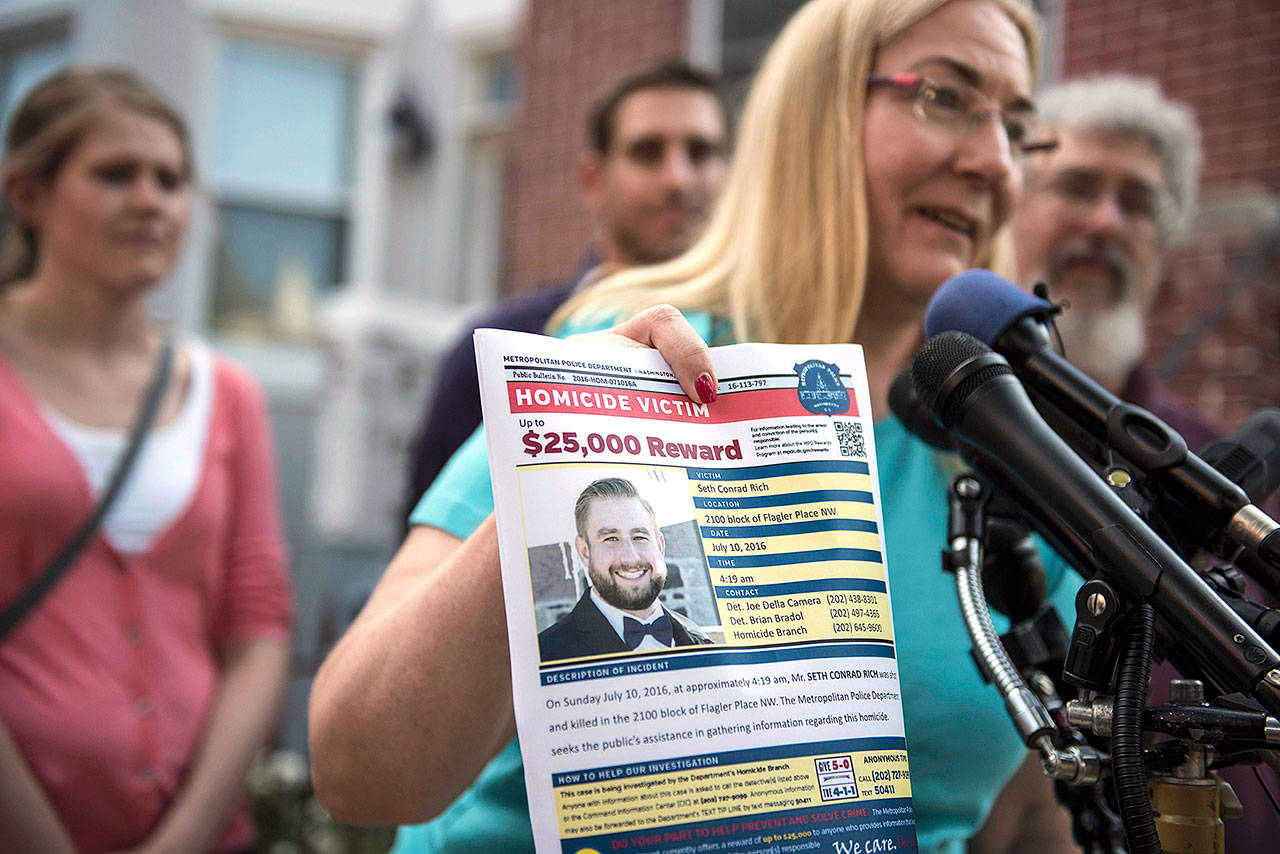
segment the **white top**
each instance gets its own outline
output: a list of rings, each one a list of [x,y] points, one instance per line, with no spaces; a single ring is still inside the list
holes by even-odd
[[[590,591],[590,595],[593,602],[609,622],[619,637],[625,641],[624,617],[632,617],[642,623],[646,624],[651,622],[663,612],[660,600],[655,599],[646,615],[642,618],[638,618],[631,614],[621,610],[603,600],[593,586]],[[643,651],[667,649],[674,645],[674,638],[670,646],[662,644],[651,634],[646,634],[636,648],[637,651]]]
[[[212,410],[213,388],[213,356],[201,342],[184,342],[181,346],[188,356],[191,368],[190,388],[176,418],[165,425],[152,427],[141,448],[131,473],[103,522],[101,531],[118,550],[129,555],[145,552],[186,509],[198,485]],[[100,496],[125,449],[129,431],[90,428],[64,416],[46,405],[41,406],[43,416],[72,452],[82,468],[95,500]]]

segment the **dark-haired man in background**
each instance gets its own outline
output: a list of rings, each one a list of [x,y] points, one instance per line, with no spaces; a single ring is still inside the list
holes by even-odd
[[[541,333],[555,310],[579,287],[587,273],[598,266],[617,267],[663,262],[683,252],[698,235],[723,182],[727,161],[727,110],[720,93],[717,78],[680,60],[666,60],[626,77],[614,85],[593,107],[587,123],[588,147],[579,161],[578,172],[580,198],[594,221],[593,243],[573,274],[566,279],[504,303],[477,319],[442,359],[439,380],[414,447],[407,508],[411,509],[451,456],[482,421],[472,335],[478,327]]]

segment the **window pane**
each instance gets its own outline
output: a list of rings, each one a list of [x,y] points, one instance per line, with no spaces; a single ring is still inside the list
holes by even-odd
[[[460,276],[456,282],[461,292],[449,295],[457,302],[492,298],[498,294],[502,255],[502,214],[503,182],[506,160],[506,139],[500,136],[474,138],[468,141],[463,184]]]
[[[516,100],[516,70],[512,53],[504,52],[489,57],[478,65],[481,79],[481,99],[483,103],[494,104],[510,104]]]
[[[35,84],[67,63],[70,54],[65,41],[60,40],[21,47],[7,51],[8,56],[0,60],[0,133],[7,129],[9,113]]]
[[[803,0],[724,0],[722,11],[722,48],[721,53],[723,86],[735,114],[740,111],[752,78],[760,62],[778,33],[798,8],[803,5]]]
[[[262,192],[334,200],[349,182],[350,140],[354,74],[349,64],[324,54],[235,40],[227,42],[223,58],[221,104],[213,174],[222,185]]]
[[[216,250],[213,325],[217,332],[240,337],[309,339],[313,334],[316,293],[331,289],[341,278],[345,223],[341,217],[283,213],[243,205],[223,204],[220,208],[220,240]]]
[[[796,10],[803,5],[804,0],[726,0],[723,4],[723,38],[726,43],[747,40],[770,39],[778,33]]]

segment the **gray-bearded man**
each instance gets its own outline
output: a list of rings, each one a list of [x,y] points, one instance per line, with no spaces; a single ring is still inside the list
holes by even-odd
[[[1040,116],[1059,136],[1057,149],[1028,158],[1025,196],[1011,221],[1020,279],[1026,287],[1039,280],[1049,284],[1051,298],[1069,300],[1070,308],[1057,318],[1068,359],[1114,393],[1153,412],[1185,437],[1191,450],[1199,450],[1220,432],[1160,387],[1143,358],[1146,342],[1145,319],[1159,285],[1163,255],[1172,238],[1187,226],[1194,210],[1201,159],[1200,134],[1193,114],[1185,107],[1165,99],[1154,81],[1112,76],[1079,80],[1049,89],[1040,98]]]

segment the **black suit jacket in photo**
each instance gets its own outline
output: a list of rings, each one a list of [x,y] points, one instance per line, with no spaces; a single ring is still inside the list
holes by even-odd
[[[625,643],[591,599],[591,592],[588,587],[572,611],[538,635],[541,662],[577,657],[630,651]],[[678,614],[671,612],[664,607],[663,611],[672,619],[673,646],[685,646],[712,643],[690,620]]]

